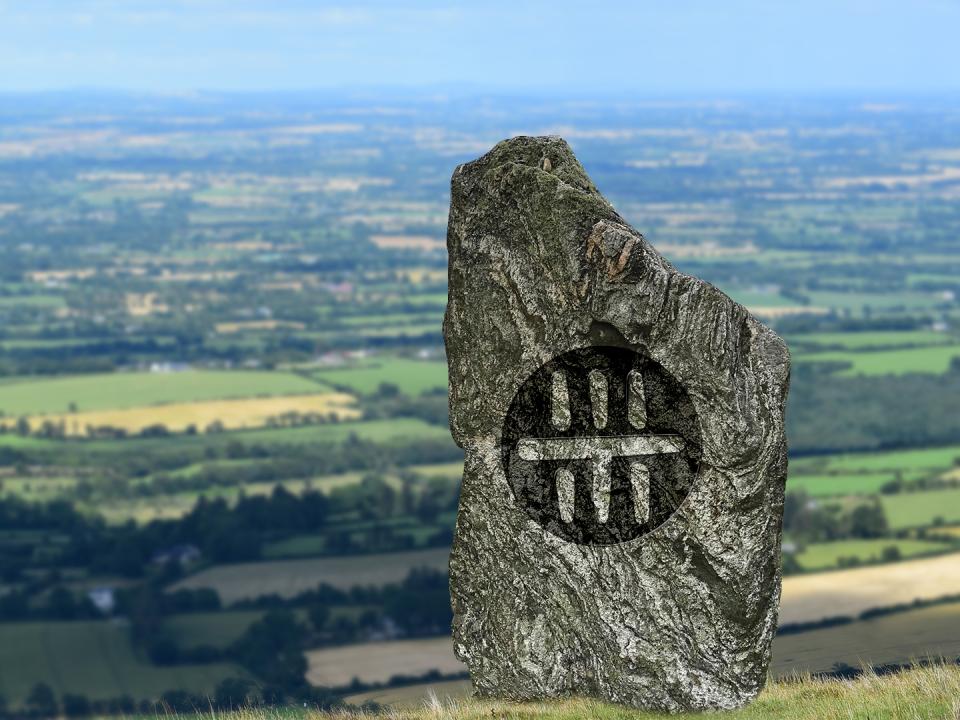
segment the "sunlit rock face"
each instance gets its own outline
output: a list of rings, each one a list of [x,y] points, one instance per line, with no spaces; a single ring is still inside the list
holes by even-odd
[[[734,708],[753,698],[764,684],[776,625],[781,579],[779,550],[786,469],[784,415],[790,359],[783,341],[712,285],[676,271],[599,193],[563,139],[520,137],[497,144],[488,154],[454,171],[448,233],[449,297],[444,326],[449,367],[451,431],[466,456],[456,534],[450,565],[455,652],[467,664],[478,694],[519,700],[584,694],[635,706],[667,710]]]

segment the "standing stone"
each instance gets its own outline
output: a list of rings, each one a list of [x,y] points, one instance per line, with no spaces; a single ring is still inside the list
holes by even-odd
[[[669,710],[733,708],[753,699],[765,682],[781,587],[780,543],[787,460],[783,420],[790,360],[783,341],[715,287],[677,271],[603,199],[563,139],[520,137],[500,143],[480,159],[455,169],[448,231],[449,297],[444,325],[450,380],[450,421],[453,438],[465,451],[465,468],[450,568],[456,654],[468,665],[478,695],[519,700],[581,694],[635,706]]]

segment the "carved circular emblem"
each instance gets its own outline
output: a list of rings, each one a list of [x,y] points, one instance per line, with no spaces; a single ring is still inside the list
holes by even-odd
[[[523,382],[510,405],[502,431],[502,463],[514,496],[529,516],[549,532],[573,543],[607,545],[633,540],[657,528],[675,512],[689,492],[698,472],[702,451],[699,423],[692,400],[675,378],[647,354],[620,347],[600,346],[568,351],[542,366]]]

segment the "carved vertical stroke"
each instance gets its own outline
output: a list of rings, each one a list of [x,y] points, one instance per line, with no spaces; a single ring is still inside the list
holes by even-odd
[[[557,470],[555,475],[559,509],[560,516],[563,522],[568,523],[573,522],[575,511],[575,477],[571,471],[565,468],[561,468]]]
[[[558,430],[565,430],[569,428],[571,420],[571,416],[569,404],[569,395],[565,373],[557,371],[552,374],[552,424]]]
[[[646,425],[647,420],[646,401],[642,375],[640,371],[632,369],[628,375],[628,419],[632,427],[637,430],[642,430]]]
[[[591,403],[594,424],[597,429],[602,429],[606,426],[608,417],[608,384],[607,379],[604,373],[598,370],[594,370],[589,373],[589,379]]]
[[[649,520],[650,510],[650,476],[648,468],[642,463],[638,462],[634,462],[630,464],[630,479],[633,493],[634,505],[634,511],[637,522],[641,524],[645,523]]]

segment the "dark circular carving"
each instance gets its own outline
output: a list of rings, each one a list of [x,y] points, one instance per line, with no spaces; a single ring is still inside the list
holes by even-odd
[[[542,366],[523,382],[510,405],[502,431],[502,463],[515,498],[529,516],[549,532],[574,543],[606,545],[633,540],[657,528],[674,513],[690,491],[698,471],[702,454],[700,427],[692,399],[674,377],[645,353],[621,347],[599,346],[568,351]]]

